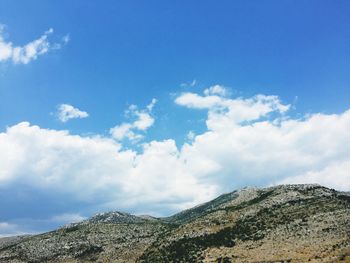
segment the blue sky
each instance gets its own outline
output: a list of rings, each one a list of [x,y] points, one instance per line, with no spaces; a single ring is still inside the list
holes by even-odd
[[[138,213],[168,214],[209,199],[223,192],[247,185],[263,186],[283,182],[313,182],[348,190],[350,178],[345,173],[349,166],[350,149],[343,146],[348,144],[350,84],[350,7],[349,1],[161,1],[55,1],[26,1],[0,0],[0,154],[3,158],[0,176],[0,235],[48,230],[72,220],[78,220],[99,211],[115,209]],[[40,43],[33,54],[15,55],[14,47],[22,47],[39,39]],[[70,117],[62,121],[60,113]]]

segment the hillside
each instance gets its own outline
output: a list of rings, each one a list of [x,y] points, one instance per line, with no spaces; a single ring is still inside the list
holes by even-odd
[[[136,216],[119,212],[102,213],[82,222],[70,225],[48,233],[16,239],[0,240],[0,262],[350,262],[350,195],[316,185],[284,185],[267,188],[246,188],[223,195],[209,202],[165,218],[157,218],[146,216]]]

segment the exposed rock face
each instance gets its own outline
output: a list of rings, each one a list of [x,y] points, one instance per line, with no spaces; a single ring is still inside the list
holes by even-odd
[[[261,189],[247,188],[223,195],[209,202],[166,218],[141,217],[119,212],[103,213],[77,224],[73,224],[49,233],[9,240],[12,242],[0,241],[0,262],[350,262],[350,195],[316,185],[287,185]]]

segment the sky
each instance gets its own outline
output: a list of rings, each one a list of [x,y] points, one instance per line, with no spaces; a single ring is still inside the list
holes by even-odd
[[[297,1],[282,0],[218,1],[79,1],[54,1],[0,0],[0,237],[47,231],[71,222],[82,220],[98,212],[117,210],[138,214],[165,216],[209,200],[223,193],[247,186],[263,187],[285,183],[316,183],[343,191],[350,191],[350,2],[346,0],[327,1],[323,0]]]

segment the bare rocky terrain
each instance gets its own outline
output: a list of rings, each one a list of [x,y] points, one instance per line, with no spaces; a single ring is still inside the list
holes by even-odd
[[[87,220],[66,226],[54,231],[38,235],[15,238],[0,239],[0,262],[222,262],[350,262],[350,195],[317,185],[283,185],[269,188],[246,188],[223,195],[209,202],[165,218],[156,218],[148,216],[136,216],[120,212],[101,213]]]

